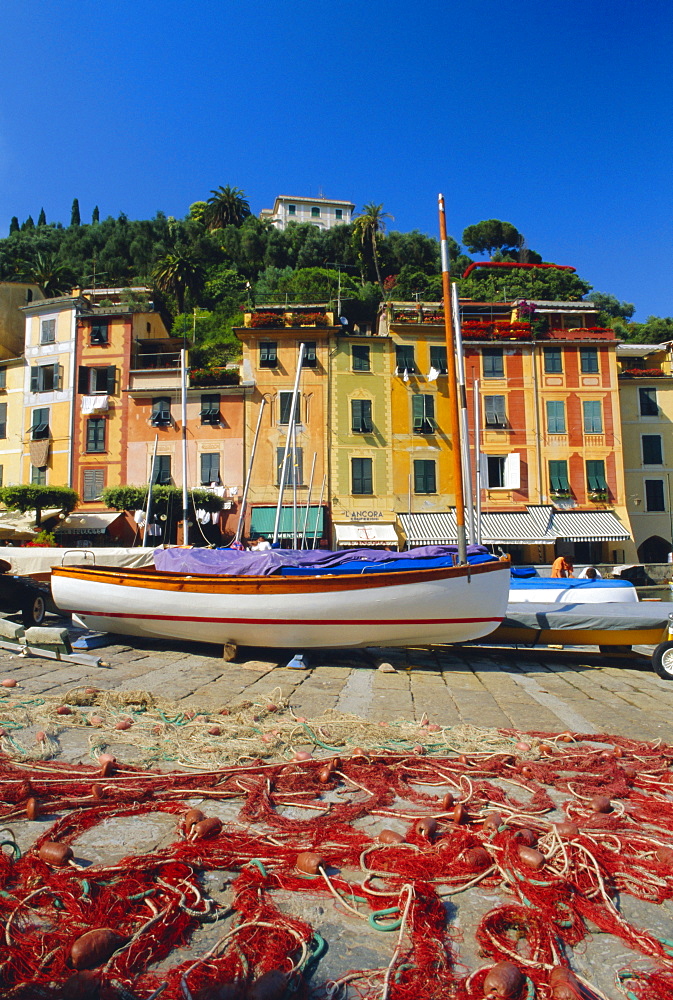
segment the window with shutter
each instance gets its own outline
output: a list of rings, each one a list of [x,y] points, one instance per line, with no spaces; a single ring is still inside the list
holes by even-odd
[[[658,416],[657,389],[652,387],[639,387],[639,407],[641,416]]]
[[[41,321],[40,334],[40,344],[48,344],[55,343],[56,319],[46,319]]]
[[[104,487],[105,479],[105,471],[102,469],[91,469],[83,471],[83,482],[82,499],[85,501],[94,501],[100,499]]]
[[[585,400],[583,403],[583,412],[584,432],[598,434],[602,433],[602,405],[600,401],[590,400]]]
[[[200,417],[202,425],[213,425],[220,423],[220,410],[221,398],[219,394],[201,394],[201,401]]]
[[[503,395],[488,395],[484,397],[485,419],[485,423],[487,427],[491,427],[502,428],[506,427],[505,398]]]
[[[485,348],[482,350],[483,372],[484,378],[504,378],[504,357],[502,348]]]
[[[549,469],[550,487],[553,492],[565,492],[569,491],[569,484],[567,466],[567,461],[563,460],[549,460]]]
[[[87,427],[86,450],[88,453],[105,451],[105,431],[106,423],[105,418],[95,417],[87,419]]]
[[[434,396],[423,394],[415,394],[412,398],[412,413],[413,429],[414,433],[423,434],[431,434],[435,431],[434,408]]]
[[[264,368],[275,368],[277,365],[277,342],[265,341],[260,341],[259,348],[259,367]]]
[[[317,362],[316,345],[316,341],[312,342],[305,342],[304,347],[305,347],[302,365],[304,367],[316,367]]]
[[[405,371],[410,374],[416,372],[414,360],[414,349],[413,345],[401,345],[397,344],[395,348],[396,352],[396,366],[398,374],[403,374]]]
[[[7,436],[7,404],[7,402],[0,403],[0,439],[5,439]]]
[[[90,330],[90,345],[103,345],[108,343],[109,337],[109,326],[108,321],[98,321],[92,323]]]
[[[206,486],[215,485],[220,485],[220,456],[219,452],[211,453],[202,452],[200,458],[201,484]]]
[[[373,492],[372,467],[372,458],[351,458],[352,488],[352,495],[371,495]]]
[[[598,351],[594,348],[582,348],[580,351],[580,368],[582,373],[599,373]]]
[[[642,446],[643,464],[650,465],[659,465],[663,464],[662,439],[660,435],[642,435]]]
[[[293,393],[288,391],[281,391],[279,394],[279,424],[289,424],[290,419]],[[295,424],[301,423],[301,394],[297,392],[294,419]]]
[[[171,402],[170,397],[159,397],[152,400],[152,407],[151,424],[155,426],[168,426],[171,422]]]
[[[372,404],[371,400],[363,400],[353,399],[351,403],[352,429],[353,433],[372,433],[373,428],[372,419]]]
[[[561,400],[546,400],[547,424],[547,430],[549,434],[566,434],[565,409],[565,403]]]
[[[49,437],[49,408],[38,408],[33,411],[31,427],[31,436],[33,440],[45,439]]]
[[[545,373],[562,373],[563,369],[562,360],[562,351],[557,348],[544,348],[544,369]]]
[[[7,371],[5,367],[0,367],[0,390],[6,389],[6,377]]]
[[[505,486],[505,456],[487,456],[487,476],[488,488],[501,488]]]
[[[31,466],[31,485],[47,485],[47,466],[41,467]]]
[[[606,492],[607,488],[607,484],[605,476],[605,464],[603,460],[586,460],[587,485],[590,491]]]
[[[663,512],[666,508],[665,503],[664,484],[663,480],[657,480],[645,479],[645,488],[646,508],[648,512]]]
[[[60,367],[58,362],[46,365],[35,366],[31,368],[31,392],[42,392],[58,390],[60,387]]]
[[[296,448],[294,452],[290,450],[286,467],[285,478],[285,487],[299,486],[303,485],[303,448]],[[285,448],[277,448],[277,462],[276,485],[280,486],[280,478],[282,473]]]
[[[171,455],[157,455],[155,462],[153,483],[161,485],[170,485],[172,481],[171,472]]]
[[[352,371],[371,371],[370,353],[370,349],[369,345],[365,345],[353,344],[351,347]]]
[[[414,460],[414,492],[418,494],[427,494],[436,493],[436,464],[434,460]]]
[[[441,374],[447,374],[448,370],[447,363],[447,354],[446,347],[442,346],[430,346],[430,366]]]

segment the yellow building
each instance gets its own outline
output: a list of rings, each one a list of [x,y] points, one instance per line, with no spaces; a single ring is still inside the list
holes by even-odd
[[[26,362],[23,401],[23,443],[21,461],[21,482],[57,486],[71,486],[73,427],[73,404],[75,381],[75,354],[77,318],[80,311],[86,307],[86,300],[78,295],[36,301],[22,308],[26,319],[25,336],[25,356]]]
[[[21,309],[34,301],[45,299],[44,293],[37,284],[18,282],[0,282],[0,361],[16,358],[23,354],[25,338],[25,321]]]
[[[619,368],[619,391],[621,406],[621,425],[627,508],[632,525],[638,560],[643,563],[664,563],[669,561],[673,546],[673,343],[662,344],[621,344],[617,349]]]
[[[268,306],[245,314],[245,326],[234,330],[242,345],[241,385],[248,390],[245,411],[245,465],[250,462],[260,409],[264,403],[256,452],[251,472],[245,532],[270,537],[273,533],[286,445],[290,433],[289,450],[290,458],[286,468],[280,536],[287,539],[293,531],[295,496],[298,508],[311,507],[307,516],[308,537],[322,538],[326,529],[324,506],[328,498],[328,464],[327,439],[330,350],[335,331],[333,314],[321,306],[294,306],[290,308]],[[291,408],[300,347],[303,342],[305,351],[296,407],[294,431],[292,435]],[[305,514],[300,514],[298,527],[303,528]]]

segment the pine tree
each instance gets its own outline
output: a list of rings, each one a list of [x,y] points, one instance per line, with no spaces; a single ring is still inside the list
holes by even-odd
[[[77,197],[72,202],[71,217],[70,226],[78,226],[81,224],[79,204]]]
[[[20,230],[18,219],[16,216],[13,216],[10,222],[9,229],[10,236],[12,233],[19,232]]]
[[[92,224],[97,224],[99,221],[99,209],[97,205],[96,205],[93,210],[92,215]]]
[[[38,218],[37,227],[46,226],[46,216],[44,208],[42,207]]]

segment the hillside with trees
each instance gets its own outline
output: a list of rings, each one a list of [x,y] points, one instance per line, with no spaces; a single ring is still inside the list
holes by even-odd
[[[253,305],[292,302],[334,302],[339,296],[349,316],[359,321],[373,318],[381,299],[437,301],[441,296],[439,241],[416,230],[405,233],[389,229],[393,220],[382,204],[368,203],[352,223],[323,231],[310,224],[291,223],[282,232],[252,214],[244,190],[226,185],[212,190],[208,198],[193,203],[184,219],[176,219],[159,212],[150,220],[130,220],[125,214],[101,219],[97,205],[85,222],[77,198],[73,201],[69,226],[47,221],[44,209],[39,210],[37,225],[30,215],[21,225],[17,217],[12,218],[8,237],[0,240],[0,280],[37,282],[49,297],[70,292],[73,287],[152,287],[155,301],[172,316],[175,330],[196,328],[196,344],[208,352],[217,349],[223,359],[239,349],[231,328],[242,321],[241,310]],[[483,301],[526,299],[578,300],[591,293],[591,286],[573,272],[538,268],[476,269],[466,278],[461,277],[473,258],[540,264],[543,256],[527,247],[524,237],[511,223],[488,219],[465,228],[461,243],[450,239],[451,274],[459,284],[461,296]],[[633,307],[605,293],[592,293],[605,324],[613,325],[625,339],[653,341],[673,338],[673,319],[649,318],[645,324],[632,323]]]

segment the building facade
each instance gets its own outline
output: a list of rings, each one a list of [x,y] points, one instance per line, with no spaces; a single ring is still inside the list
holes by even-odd
[[[284,230],[290,222],[301,223],[309,223],[322,230],[328,230],[337,225],[350,223],[355,206],[353,202],[326,198],[322,196],[313,199],[304,197],[295,197],[283,195],[276,197],[273,209],[264,209],[260,214],[260,218],[268,220],[276,229]]]

